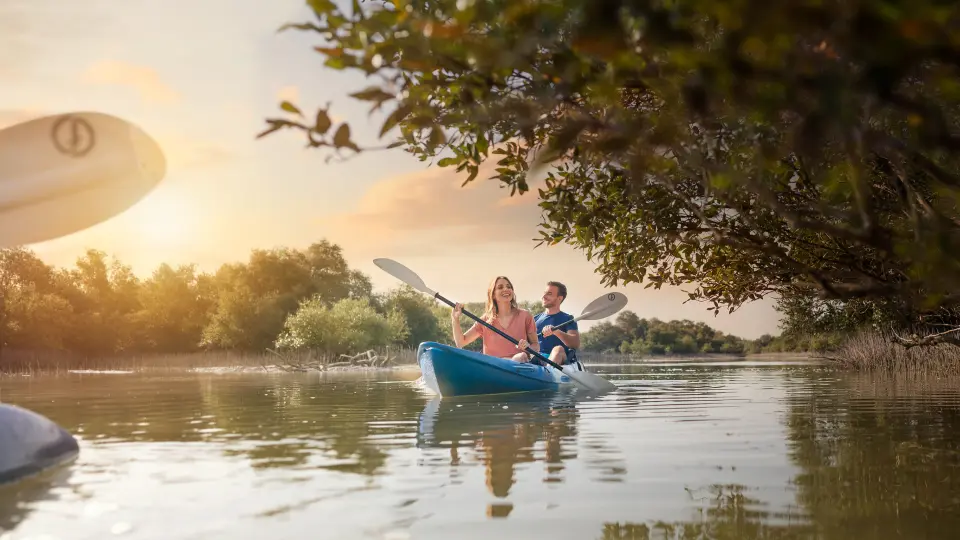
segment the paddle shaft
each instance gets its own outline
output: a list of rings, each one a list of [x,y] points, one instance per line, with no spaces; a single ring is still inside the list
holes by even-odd
[[[592,315],[593,311],[592,313],[585,314],[573,319],[564,322],[558,325],[553,326],[554,329],[559,329],[559,328],[574,322],[576,322],[585,317],[588,315]],[[538,337],[542,334],[538,333]]]
[[[489,324],[485,321],[463,308],[462,313],[489,329],[492,330],[504,338],[512,342],[513,344],[518,345],[519,341]],[[563,372],[563,368],[538,352],[528,346],[526,351],[535,355],[541,360],[555,368]],[[439,300],[449,305],[450,307],[455,308],[457,304],[442,296],[440,293],[435,293],[434,297]]]

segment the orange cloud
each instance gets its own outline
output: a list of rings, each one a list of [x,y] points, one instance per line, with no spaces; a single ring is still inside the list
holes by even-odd
[[[84,82],[91,84],[128,86],[136,90],[144,101],[156,103],[173,103],[179,100],[179,93],[166,84],[154,69],[144,66],[139,66],[120,61],[104,60],[91,65],[84,73],[83,78]]]
[[[452,248],[467,248],[493,244],[534,245],[541,214],[536,206],[539,199],[535,188],[521,195],[513,195],[496,180],[488,180],[497,166],[493,158],[483,165],[476,179],[465,187],[460,187],[467,174],[456,173],[454,169],[433,167],[425,171],[387,179],[375,184],[361,197],[356,210],[322,218],[319,222],[333,230],[337,241],[354,250],[371,253],[384,251],[423,256],[438,252],[447,252]]]

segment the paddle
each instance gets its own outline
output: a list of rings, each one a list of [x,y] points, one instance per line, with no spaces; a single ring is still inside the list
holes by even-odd
[[[390,259],[378,258],[373,261],[377,266],[389,274],[411,286],[415,289],[431,296],[452,307],[456,307],[456,303],[446,298],[439,293],[430,289],[416,273],[399,263]],[[570,377],[576,383],[589,390],[597,392],[615,390],[616,386],[612,383],[598,376],[588,372],[564,371],[562,367],[528,346],[525,352],[532,354],[541,360]],[[462,313],[511,342],[518,346],[519,341],[489,324],[464,308]]]
[[[41,117],[0,129],[0,247],[37,243],[75,233],[118,215],[137,203],[162,180],[166,172],[166,159],[158,143],[138,127],[118,117],[97,112],[78,112]]]
[[[554,326],[553,329],[558,329],[566,325],[582,320],[597,320],[606,318],[618,312],[626,306],[628,300],[626,296],[618,292],[614,292],[605,294],[597,298],[589,304],[582,310],[581,314],[575,318]]]

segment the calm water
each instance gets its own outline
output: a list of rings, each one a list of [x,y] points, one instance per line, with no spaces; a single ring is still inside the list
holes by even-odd
[[[899,538],[956,538],[960,517],[960,381],[837,374],[808,365],[741,364],[614,366],[603,368],[622,388],[615,394],[591,401],[572,395],[522,395],[482,399],[436,399],[410,385],[417,372],[370,375],[77,375],[0,381],[0,399],[45,413],[82,439],[79,461],[52,477],[0,491],[1,539],[286,539],[488,539]]]

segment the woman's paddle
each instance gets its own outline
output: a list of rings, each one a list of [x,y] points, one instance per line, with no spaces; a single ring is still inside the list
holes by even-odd
[[[411,286],[415,289],[431,296],[452,307],[456,307],[455,303],[429,288],[417,274],[403,265],[390,259],[378,258],[373,261],[377,266],[389,274]],[[584,371],[564,371],[562,367],[528,346],[525,352],[535,355],[539,359],[564,373],[579,385],[588,390],[598,392],[616,390],[616,385],[594,374]],[[516,345],[520,344],[517,340],[489,324],[467,310],[463,308],[462,313]]]
[[[582,310],[581,314],[575,318],[554,326],[553,329],[558,329],[566,325],[582,320],[597,320],[606,318],[618,312],[625,307],[628,301],[627,297],[623,294],[618,292],[611,292],[603,295],[597,298],[589,304]]]

